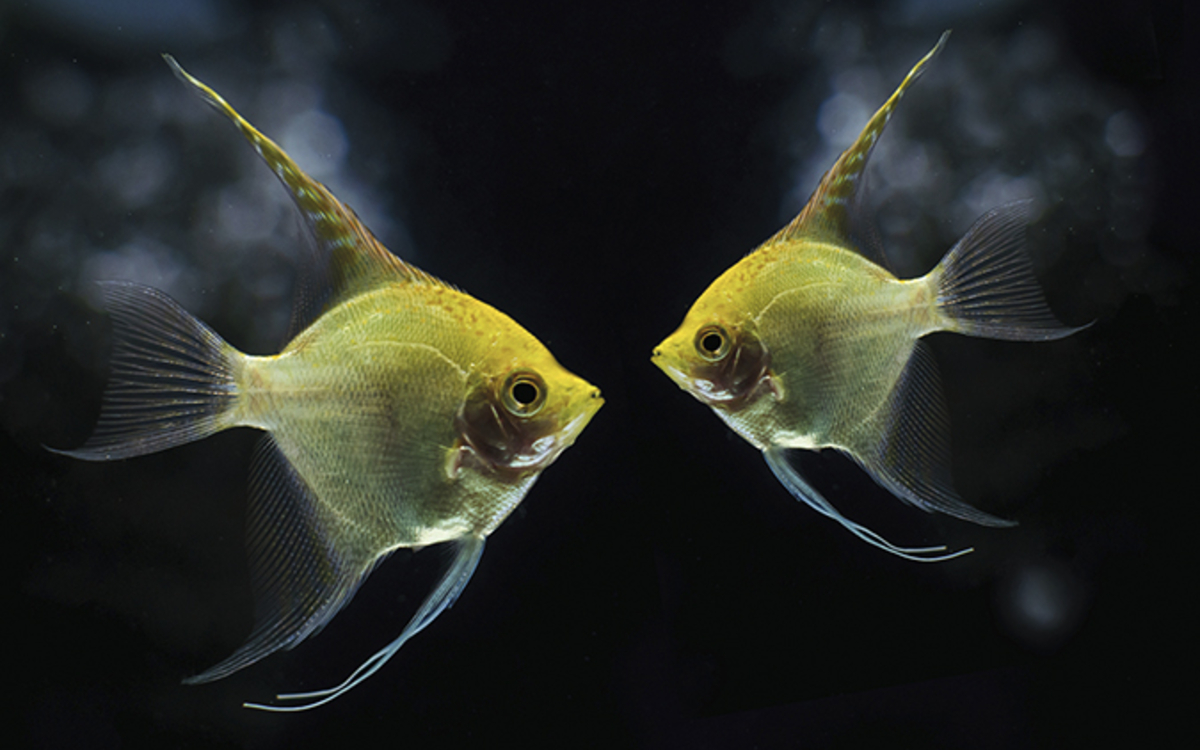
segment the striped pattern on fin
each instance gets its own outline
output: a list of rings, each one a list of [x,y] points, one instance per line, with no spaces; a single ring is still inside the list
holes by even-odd
[[[383,557],[344,542],[351,535],[335,532],[329,526],[337,520],[321,515],[317,498],[284,457],[271,436],[264,436],[257,447],[252,466],[247,531],[247,544],[255,603],[255,627],[246,643],[225,660],[202,673],[184,680],[186,684],[204,683],[223,678],[279,650],[290,649],[321,630],[351,599],[359,586]]]
[[[951,32],[945,31],[932,50],[918,61],[888,100],[881,106],[868,122],[852,146],[842,153],[836,162],[823,176],[817,188],[804,208],[791,222],[768,241],[767,245],[803,238],[831,243],[844,247],[854,247],[853,216],[860,183],[873,148],[906,90],[921,76],[932,59],[942,50]]]
[[[904,501],[928,512],[936,511],[989,527],[1011,527],[1017,523],[981,511],[967,504],[953,488],[948,438],[949,424],[937,366],[925,343],[918,340],[907,364],[886,403],[861,428],[855,446],[849,446],[846,453],[856,460],[877,483]]]
[[[359,220],[353,210],[337,199],[324,185],[308,176],[278,145],[258,131],[211,88],[185,71],[171,55],[163,54],[164,58],[176,76],[195,90],[205,101],[232,121],[289,191],[301,213],[303,222],[313,241],[314,266],[311,270],[313,278],[302,281],[292,328],[303,328],[323,312],[341,302],[386,283],[401,280],[414,283],[443,284],[439,279],[401,260],[384,247]]]

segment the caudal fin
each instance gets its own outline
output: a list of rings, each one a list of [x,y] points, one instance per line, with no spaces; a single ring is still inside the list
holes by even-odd
[[[130,282],[102,282],[103,297],[112,319],[115,344],[111,362],[111,375],[103,397],[100,419],[91,438],[79,449],[51,451],[81,459],[96,461],[121,459],[156,452],[201,439],[233,425],[231,411],[238,397],[234,374],[242,355],[161,291]]]
[[[1072,327],[1063,326],[1049,309],[1024,250],[1024,237],[1031,211],[1031,201],[1024,200],[997,207],[980,218],[948,253],[930,275],[936,289],[938,309],[948,318],[947,329],[972,336],[1012,340],[1051,340],[1065,337],[1088,326]]]

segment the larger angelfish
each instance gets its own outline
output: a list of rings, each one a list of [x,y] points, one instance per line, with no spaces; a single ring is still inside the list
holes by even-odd
[[[247,541],[256,599],[255,626],[247,642],[223,662],[184,682],[201,683],[222,678],[279,650],[293,648],[333,619],[373,568],[394,549],[452,542],[458,549],[452,565],[396,640],[369,659],[336,688],[277,697],[288,706],[246,705],[273,711],[304,710],[332,700],[376,672],[402,645],[452,604],[472,575],[489,534],[513,511],[539,475],[573,442],[603,403],[598,389],[561,367],[544,345],[506,315],[389,254],[348,209],[210,89],[166,57],[175,74],[236,125],[290,191],[312,239],[308,276],[303,278],[293,317],[295,336],[277,356],[242,355],[160,291],[120,281],[102,285],[116,340],[111,374],[96,432],[82,448],[63,453],[86,460],[114,460],[160,451],[234,427],[247,426],[266,431],[253,466]]]
[[[707,406],[764,455],[772,471],[793,495],[872,545],[911,560],[942,561],[971,550],[942,555],[946,547],[902,548],[843,516],[787,462],[786,450],[836,448],[853,458],[881,485],[906,503],[988,526],[1009,526],[1013,523],[978,510],[963,502],[952,488],[943,401],[935,364],[921,338],[938,330],[1011,341],[1060,339],[1079,329],[1063,327],[1048,309],[1021,246],[1029,205],[1023,202],[997,207],[981,218],[927,276],[903,281],[867,258],[854,242],[858,188],[872,149],[901,97],[945,44],[949,31],[913,69],[822,179],[805,208],[790,224],[715,280],[689,310],[682,325],[653,351],[653,361],[677,384]]]

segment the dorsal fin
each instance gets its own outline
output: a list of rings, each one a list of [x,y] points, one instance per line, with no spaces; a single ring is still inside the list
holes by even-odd
[[[817,188],[804,208],[794,220],[768,240],[767,245],[800,238],[822,241],[845,247],[854,245],[852,221],[859,184],[874,146],[907,88],[919,78],[928,64],[943,48],[950,34],[948,30],[942,34],[933,49],[917,62],[893,94],[874,114],[850,148],[843,152],[835,163],[823,176]]]
[[[401,260],[385,248],[359,220],[353,210],[338,200],[324,185],[308,176],[278,145],[258,131],[211,88],[188,73],[168,54],[163,54],[165,60],[179,79],[195,89],[204,100],[232,121],[287,188],[300,210],[305,227],[312,239],[310,278],[302,278],[292,322],[293,333],[304,327],[323,312],[341,302],[386,283],[402,281],[443,285],[440,280]]]

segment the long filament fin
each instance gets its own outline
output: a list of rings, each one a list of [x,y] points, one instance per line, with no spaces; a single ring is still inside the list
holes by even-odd
[[[957,558],[972,552],[974,548],[967,548],[951,553],[939,554],[947,549],[944,545],[925,547],[901,547],[893,544],[877,533],[841,515],[821,494],[811,487],[787,460],[784,449],[773,447],[764,451],[764,456],[773,473],[795,498],[805,503],[822,515],[837,522],[861,540],[884,551],[905,559],[917,562],[940,562]]]
[[[273,712],[294,712],[305,711],[325,704],[345,694],[379,670],[405,643],[431,623],[445,610],[453,604],[469,581],[483,553],[486,538],[479,536],[471,536],[458,541],[458,549],[453,563],[434,590],[430,594],[402,632],[395,640],[370,657],[339,685],[329,689],[300,693],[280,694],[275,697],[279,702],[309,701],[296,705],[273,705],[246,702],[243,707]]]

